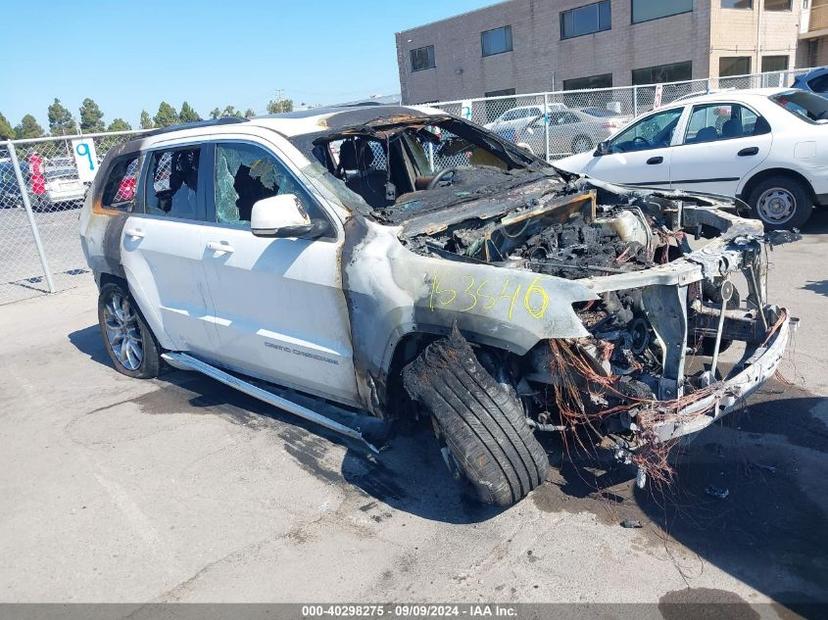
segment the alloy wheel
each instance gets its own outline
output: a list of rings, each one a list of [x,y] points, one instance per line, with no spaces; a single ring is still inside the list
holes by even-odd
[[[114,354],[120,364],[128,370],[133,371],[139,369],[143,360],[143,342],[136,312],[127,297],[117,293],[113,293],[104,307],[104,322],[107,339]]]

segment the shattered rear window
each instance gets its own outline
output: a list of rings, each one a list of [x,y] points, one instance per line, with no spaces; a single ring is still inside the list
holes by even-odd
[[[117,160],[112,166],[103,191],[102,204],[103,208],[113,208],[131,210],[134,206],[139,165],[139,154],[133,154]]]

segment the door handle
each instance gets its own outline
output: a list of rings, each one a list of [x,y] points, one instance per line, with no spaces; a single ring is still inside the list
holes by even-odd
[[[739,151],[737,155],[741,157],[758,155],[759,151],[759,147],[749,147],[743,149]]]
[[[230,254],[234,252],[234,248],[228,243],[224,241],[209,241],[207,244],[207,249],[214,252]]]
[[[646,162],[649,165],[655,165],[663,163],[664,160],[662,156],[656,156],[648,159]]]
[[[144,238],[144,233],[142,229],[138,228],[131,228],[124,231],[126,235],[133,238],[138,239]]]

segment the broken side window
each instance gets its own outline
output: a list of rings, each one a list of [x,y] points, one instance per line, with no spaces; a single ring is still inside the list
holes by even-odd
[[[151,214],[191,220],[203,220],[203,209],[198,190],[198,173],[200,158],[200,147],[187,147],[153,152],[149,173],[149,181],[146,193],[146,211]]]
[[[218,223],[234,225],[245,227],[249,226],[253,205],[258,201],[281,194],[294,194],[312,218],[318,211],[306,193],[282,164],[270,153],[261,147],[244,143],[225,143],[216,145],[215,194],[215,218]]]
[[[104,187],[102,202],[102,207],[130,211],[134,208],[139,160],[138,153],[121,158],[113,163]]]

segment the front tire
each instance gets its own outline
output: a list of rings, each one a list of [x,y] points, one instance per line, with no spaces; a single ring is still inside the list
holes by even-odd
[[[101,287],[98,303],[98,316],[105,347],[117,371],[125,375],[135,378],[152,378],[158,375],[161,364],[160,349],[155,339],[128,290],[125,284],[110,282]]]
[[[809,220],[813,210],[813,205],[810,193],[801,181],[788,176],[780,175],[774,175],[760,181],[753,189],[749,198],[749,203],[755,217],[761,220],[766,228],[773,230],[783,229],[800,228]]]
[[[429,411],[433,418],[438,436],[448,453],[447,464],[468,481],[479,501],[504,507],[515,504],[544,482],[549,465],[547,454],[527,424],[523,407],[519,399],[498,383],[481,366],[469,345],[456,330],[449,338],[434,342],[403,371],[404,386],[410,395]]]

